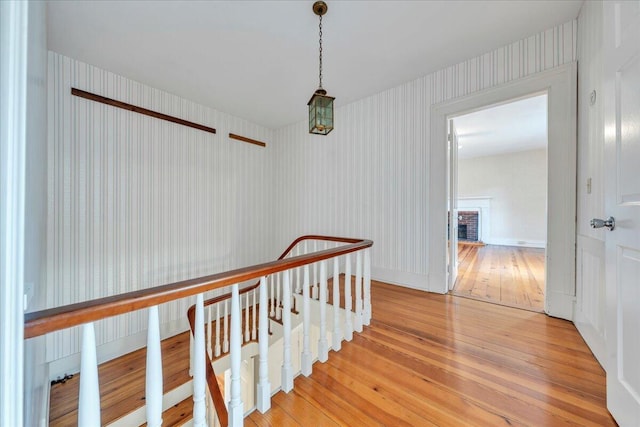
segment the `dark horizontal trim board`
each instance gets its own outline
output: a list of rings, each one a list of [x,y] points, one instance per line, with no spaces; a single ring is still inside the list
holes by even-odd
[[[175,117],[136,106],[112,99],[88,92],[79,89],[73,88],[71,90],[71,94],[79,97],[109,105],[119,108],[139,113],[145,115],[193,128],[215,134],[217,129],[195,123]]]
[[[231,133],[229,133],[229,138],[249,143],[257,145],[262,147],[266,147],[266,143],[256,140],[238,135]]]

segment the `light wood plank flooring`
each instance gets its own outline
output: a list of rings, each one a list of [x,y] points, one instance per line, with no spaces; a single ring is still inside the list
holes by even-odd
[[[544,249],[490,245],[478,246],[459,244],[458,256],[459,260],[458,277],[452,293],[455,295],[483,300],[488,302],[540,312],[544,310],[545,268]]]
[[[101,425],[109,424],[126,414],[143,406],[145,402],[145,382],[146,348],[144,348],[105,363],[99,366],[99,378],[101,401]],[[189,335],[187,331],[183,333],[162,341],[161,348],[163,359],[163,387],[165,393],[189,381]],[[64,383],[57,384],[51,387],[50,402],[49,426],[77,426],[77,411],[79,387],[79,374],[75,374],[73,378]],[[189,406],[189,419],[191,411],[191,406]]]
[[[340,352],[330,352],[328,363],[314,363],[311,377],[297,376],[293,392],[274,394],[271,410],[264,414],[253,412],[245,421],[246,426],[493,426],[615,426],[605,407],[605,374],[571,323],[541,314],[448,295],[439,295],[373,282],[372,287],[373,321],[350,342],[344,342]],[[101,390],[110,405],[103,407],[103,425],[107,420],[107,412],[116,405],[128,405],[126,389],[143,387],[145,376],[137,374],[145,362],[129,360],[100,370]],[[186,376],[189,346],[187,338],[180,335],[163,342],[163,357],[171,361],[164,366],[178,364],[177,374]],[[162,415],[169,426],[191,419],[191,403],[188,399]],[[64,405],[77,400],[77,390],[63,396],[61,388],[52,392],[52,413],[61,410],[54,408],[54,400]],[[75,425],[75,418],[70,416],[51,425]],[[137,398],[131,401],[143,399],[143,391],[138,391]],[[113,380],[123,377],[117,388]],[[168,374],[165,366],[165,389]]]
[[[294,391],[287,394],[280,392],[273,397],[272,410],[265,414],[251,413],[245,425],[356,426],[564,426],[615,426],[605,407],[605,375],[572,323],[540,314],[448,295],[436,295],[375,282],[372,285],[373,323],[338,352],[331,352],[328,363],[315,363],[311,377],[296,377]]]

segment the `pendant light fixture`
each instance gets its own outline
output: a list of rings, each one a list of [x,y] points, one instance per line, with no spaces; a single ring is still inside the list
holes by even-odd
[[[308,103],[309,109],[309,133],[323,135],[327,135],[334,127],[334,123],[333,102],[335,98],[327,95],[327,91],[322,88],[322,55],[323,51],[322,44],[322,17],[327,12],[328,8],[324,1],[316,1],[313,5],[313,10],[315,14],[319,16],[319,86],[312,96]]]

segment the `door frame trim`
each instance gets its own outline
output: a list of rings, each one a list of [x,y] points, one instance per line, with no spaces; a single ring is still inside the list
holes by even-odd
[[[576,222],[577,114],[577,63],[573,62],[556,68],[432,106],[430,120],[431,128],[428,222],[429,226],[429,249],[428,253],[429,273],[428,291],[443,293],[448,292],[446,259],[447,251],[447,118],[456,114],[472,112],[486,107],[527,97],[535,93],[548,92],[548,184],[547,231],[545,312],[549,315],[569,320],[573,319],[575,299]]]

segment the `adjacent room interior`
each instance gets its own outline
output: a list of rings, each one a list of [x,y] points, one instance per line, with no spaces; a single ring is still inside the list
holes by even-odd
[[[455,295],[541,312],[544,308],[545,276],[545,251],[547,228],[547,94],[543,93],[455,117],[452,121],[456,135],[454,147],[458,152],[449,157],[458,164],[452,167],[458,175],[451,182],[457,194],[457,277],[451,292]]]

